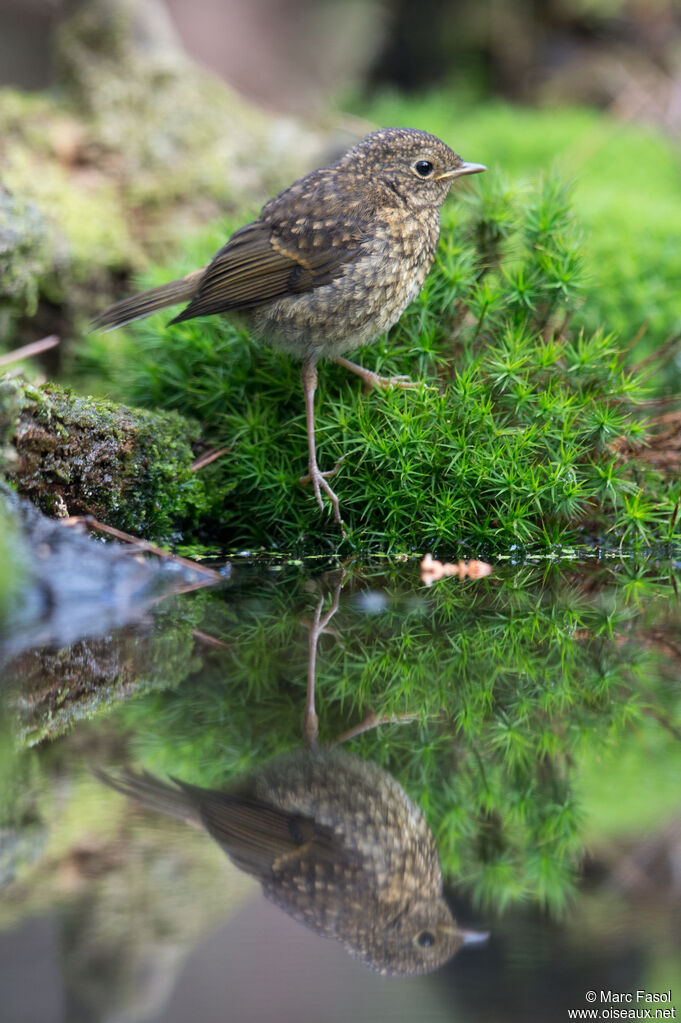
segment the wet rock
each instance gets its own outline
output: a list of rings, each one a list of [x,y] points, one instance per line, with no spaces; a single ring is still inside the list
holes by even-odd
[[[72,528],[45,517],[27,501],[22,501],[5,484],[0,484],[0,511],[12,533],[11,562],[5,563],[0,581],[0,594],[5,590],[5,601],[0,600],[0,666],[23,651],[44,646],[66,646],[88,635],[98,635],[141,618],[154,600],[183,586],[206,581],[206,577],[182,564],[145,560],[121,544],[98,542]],[[10,578],[11,592],[5,589],[5,574]]]

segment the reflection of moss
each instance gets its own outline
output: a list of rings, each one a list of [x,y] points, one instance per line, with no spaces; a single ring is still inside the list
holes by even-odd
[[[591,844],[610,833],[609,823],[586,813],[599,803],[585,795],[583,761],[594,772],[592,750],[610,750],[610,802],[637,805],[650,778],[642,763],[618,779],[616,749],[639,734],[662,756],[669,735],[679,729],[678,662],[649,623],[662,621],[674,586],[643,566],[609,568],[608,563],[580,573],[544,567],[468,582],[447,581],[415,590],[412,569],[402,567],[352,568],[329,633],[320,638],[316,696],[323,742],[361,722],[370,709],[378,715],[408,715],[412,723],[386,724],[351,741],[354,748],[392,773],[423,808],[435,833],[446,876],[465,887],[479,903],[501,909],[527,899],[560,911],[573,893],[587,835]],[[138,632],[118,647],[86,644],[44,659],[32,654],[35,680],[20,691],[19,727],[29,739],[57,735],[83,714],[107,715],[103,736],[122,730],[131,737],[132,752],[153,771],[216,787],[276,754],[299,745],[308,655],[308,634],[302,623],[310,620],[323,579],[313,582],[299,566],[283,567],[270,575],[238,568],[229,587],[197,592],[164,609],[146,643]],[[88,650],[96,666],[125,665],[129,686],[94,688],[78,700],[78,688],[88,673]],[[55,688],[41,704],[39,681],[51,670]],[[674,643],[679,624],[669,617],[669,640]],[[59,677],[65,678],[70,691],[59,693]],[[130,696],[111,713],[111,704]]]
[[[590,846],[595,841],[602,843],[609,840],[620,842],[630,834],[637,835],[644,831],[651,833],[662,827],[669,818],[670,807],[681,814],[681,749],[677,736],[671,735],[655,721],[648,720],[641,723],[636,732],[624,734],[615,746],[586,748],[582,754],[574,788],[584,806],[586,835]],[[628,798],[619,798],[624,788]],[[641,778],[646,778],[645,786],[641,785]]]
[[[4,379],[0,396],[4,409],[15,414],[7,439],[14,441],[18,455],[7,467],[20,492],[46,507],[59,496],[71,514],[88,513],[108,523],[148,537],[166,538],[183,526],[194,521],[205,500],[201,478],[190,470],[194,455],[189,442],[196,437],[196,428],[172,412],[157,414],[81,397],[55,385],[36,388],[16,380]]]
[[[4,508],[0,496],[0,621],[2,621],[4,612],[13,602],[20,588],[23,575],[22,562],[22,549],[13,523]]]
[[[16,740],[6,727],[6,723],[3,719],[0,723],[0,832],[0,889],[4,888],[26,865],[35,861],[41,853],[44,845],[45,830],[40,811],[40,772],[37,760],[33,753],[16,756]]]

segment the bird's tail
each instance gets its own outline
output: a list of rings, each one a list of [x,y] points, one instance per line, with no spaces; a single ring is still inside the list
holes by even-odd
[[[93,773],[99,780],[120,793],[133,799],[147,808],[170,816],[199,827],[202,823],[199,811],[192,801],[191,796],[177,785],[165,782],[145,771],[139,773],[125,769],[113,775],[94,768]]]
[[[201,278],[205,271],[205,267],[194,271],[187,275],[161,286],[137,294],[114,304],[95,317],[91,325],[91,330],[106,331],[125,325],[137,319],[145,317],[158,310],[183,302],[189,301],[197,292]]]

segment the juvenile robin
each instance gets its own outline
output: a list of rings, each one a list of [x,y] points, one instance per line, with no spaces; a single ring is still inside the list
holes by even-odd
[[[417,129],[385,127],[366,136],[335,163],[306,175],[266,203],[257,219],[236,231],[209,264],[177,280],[114,304],[94,319],[94,329],[112,329],[176,303],[190,302],[170,323],[205,315],[233,312],[243,315],[256,336],[301,359],[308,439],[308,471],[300,483],[311,482],[319,507],[323,510],[322,490],[331,501],[336,522],[342,522],[338,498],[327,481],[339,468],[322,473],[317,464],[314,427],[314,398],[319,358],[332,359],[359,375],[371,387],[411,386],[405,378],[383,378],[344,358],[344,354],[373,340],[391,327],[418,293],[432,264],[440,230],[440,210],[454,178],[486,170],[481,164],[466,163],[439,138]]]
[[[424,816],[393,777],[374,764],[341,749],[310,749],[283,754],[222,790],[207,790],[178,781],[165,782],[147,773],[124,772],[114,775],[97,772],[99,779],[149,808],[204,828],[239,868],[259,880],[268,899],[318,934],[339,940],[349,953],[380,974],[412,975],[430,972],[449,960],[464,944],[483,942],[487,935],[464,930],[456,922],[442,894],[442,876],[435,842]]]

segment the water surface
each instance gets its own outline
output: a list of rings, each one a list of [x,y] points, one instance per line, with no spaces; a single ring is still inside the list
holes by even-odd
[[[158,601],[130,626],[88,632],[69,647],[26,650],[4,669],[0,763],[0,1003],[8,1023],[260,1020],[566,1020],[595,990],[598,1010],[614,1008],[600,992],[634,993],[629,1008],[678,1009],[681,989],[681,713],[678,566],[671,561],[600,556],[579,562],[498,563],[487,579],[447,578],[426,586],[416,562],[367,564],[236,562],[223,584]],[[382,976],[266,899],[257,879],[237,867],[209,835],[112,791],[91,772],[131,766],[207,788],[224,788],[301,748],[312,650],[316,647],[315,702],[321,747],[335,743],[394,780],[423,812],[438,848],[448,904],[461,927],[490,933],[486,943],[467,945],[437,971],[419,976]],[[671,1003],[635,1002],[637,988],[661,996],[671,990]]]

